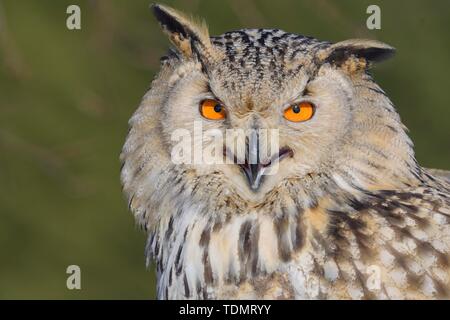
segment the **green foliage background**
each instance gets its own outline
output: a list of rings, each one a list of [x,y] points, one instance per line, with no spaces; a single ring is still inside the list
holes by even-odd
[[[144,254],[145,236],[134,224],[121,193],[118,156],[127,131],[127,122],[158,69],[160,56],[166,52],[168,44],[148,9],[150,0],[129,1],[113,0],[60,1],[0,0],[0,298],[82,298],[154,298],[154,271],[145,269]],[[417,159],[426,166],[450,169],[449,117],[450,113],[449,76],[450,66],[450,1],[379,1],[283,0],[271,1],[245,0],[211,1],[166,1],[171,5],[207,19],[212,34],[247,27],[275,27],[332,41],[355,37],[375,38],[388,43],[398,48],[397,56],[374,69],[375,77],[395,103],[416,145]],[[65,27],[68,4],[79,4],[82,11],[82,31],[70,31]],[[82,291],[66,290],[66,266],[76,264],[82,268]],[[382,11],[382,30],[372,31],[366,29],[366,9],[369,4],[378,4]]]

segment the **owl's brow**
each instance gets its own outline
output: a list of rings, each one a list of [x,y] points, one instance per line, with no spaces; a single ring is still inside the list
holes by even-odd
[[[311,93],[309,89],[308,88],[309,83],[315,78],[311,77],[310,77],[305,84],[305,85],[301,94],[302,96],[309,95]]]
[[[219,100],[217,94],[215,93],[210,85],[209,81],[206,86],[206,91]]]
[[[207,83],[206,88],[207,93],[210,93],[213,97],[216,100],[223,105],[226,105],[223,102],[213,90],[209,83]]]
[[[305,83],[303,88],[300,92],[300,89],[297,94],[294,94],[292,95],[290,100],[296,100],[300,99],[302,97],[307,96],[311,93],[308,88],[309,83],[313,81],[315,78],[311,76],[310,76]],[[289,101],[291,102],[293,101]]]

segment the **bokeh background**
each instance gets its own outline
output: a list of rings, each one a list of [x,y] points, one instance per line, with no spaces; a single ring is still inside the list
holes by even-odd
[[[145,268],[144,257],[145,235],[137,228],[121,193],[118,158],[127,130],[127,122],[158,69],[160,56],[166,52],[168,43],[151,14],[148,0],[131,1],[115,0],[80,1],[26,0],[0,0],[0,298],[63,299],[146,299],[155,297],[154,270]],[[426,166],[450,169],[450,38],[450,1],[302,0],[281,1],[233,0],[162,1],[207,19],[212,34],[247,27],[275,27],[332,41],[355,37],[378,39],[398,48],[396,57],[376,67],[372,73],[394,102],[415,143],[418,161]],[[82,30],[72,32],[66,28],[66,7],[77,3],[81,8]],[[374,3],[381,7],[382,29],[371,31],[366,28],[366,7]],[[82,289],[70,291],[66,287],[66,266],[73,264],[81,266]]]

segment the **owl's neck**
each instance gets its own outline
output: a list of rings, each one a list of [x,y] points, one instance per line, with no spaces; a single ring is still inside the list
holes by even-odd
[[[157,263],[159,298],[216,298],[225,297],[248,298],[262,298],[260,289],[256,288],[258,281],[265,281],[268,288],[261,291],[269,294],[277,285],[281,295],[270,298],[291,298],[289,285],[290,281],[280,279],[283,268],[287,268],[291,262],[306,259],[304,254],[320,256],[317,245],[334,250],[336,239],[331,226],[337,227],[340,223],[348,223],[352,213],[367,203],[367,192],[354,189],[350,192],[341,186],[340,177],[312,177],[307,190],[297,181],[287,181],[267,197],[266,201],[256,206],[247,203],[235,193],[229,191],[222,185],[210,181],[212,191],[207,195],[193,185],[185,185],[166,194],[166,198],[159,203],[165,214],[159,216],[156,226],[149,239],[148,248],[149,257],[154,258]],[[302,275],[306,278],[316,276],[313,267],[307,262],[300,262],[309,270]],[[249,286],[243,297],[240,288],[246,282]],[[203,184],[207,181],[196,181]]]

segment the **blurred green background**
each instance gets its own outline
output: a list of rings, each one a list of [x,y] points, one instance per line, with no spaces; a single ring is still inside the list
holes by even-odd
[[[135,225],[121,193],[118,158],[127,130],[127,122],[158,69],[160,56],[166,52],[168,43],[149,11],[149,0],[129,1],[114,0],[82,1],[58,1],[0,0],[0,298],[49,298],[66,299],[113,298],[138,299],[155,298],[154,271],[145,269],[144,256],[145,236]],[[232,29],[248,27],[274,27],[327,40],[336,41],[354,37],[368,37],[386,42],[398,48],[397,57],[380,65],[373,71],[377,80],[395,103],[416,145],[417,158],[422,165],[450,169],[450,101],[448,76],[450,72],[450,1],[344,1],[318,0],[266,1],[249,0],[207,1],[163,1],[187,12],[205,17],[213,35]],[[82,272],[82,291],[66,289],[66,267],[71,264],[80,265]],[[374,3],[381,7],[382,30],[369,31],[366,27],[366,7]],[[66,28],[66,7],[77,3],[81,8],[82,30],[71,31]]]

